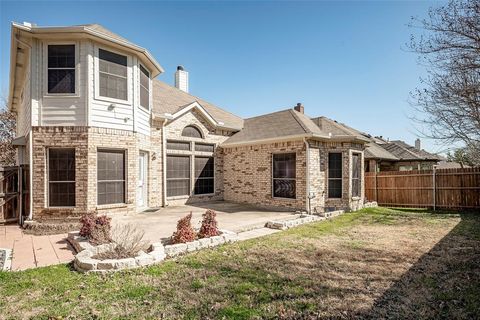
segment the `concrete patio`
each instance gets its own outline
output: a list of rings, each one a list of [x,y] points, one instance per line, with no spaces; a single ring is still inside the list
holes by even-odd
[[[170,237],[176,229],[177,221],[189,213],[193,213],[192,223],[195,227],[199,227],[202,219],[202,214],[208,209],[214,209],[217,213],[218,228],[237,232],[241,240],[255,238],[277,232],[278,230],[264,228],[265,223],[271,220],[287,220],[293,218],[292,212],[276,211],[261,209],[248,205],[218,201],[212,202],[163,208],[156,210],[150,210],[134,215],[113,217],[113,224],[133,224],[145,232],[144,240],[151,242],[157,242],[163,238]],[[74,256],[74,250],[66,240],[66,234],[38,236],[25,234],[18,225],[0,226],[0,248],[13,249],[11,270],[16,271],[45,266],[71,262]]]
[[[208,209],[214,209],[217,214],[218,228],[238,232],[236,233],[264,227],[265,223],[271,220],[283,220],[292,218],[293,212],[278,211],[263,209],[246,204],[241,204],[222,201],[214,201],[206,203],[198,203],[181,206],[175,206],[163,208],[153,211],[149,210],[135,215],[117,216],[113,216],[113,223],[133,224],[145,232],[144,240],[153,241],[159,241],[160,239],[170,237],[176,229],[177,221],[192,211],[192,225],[195,227],[200,227],[203,213]]]

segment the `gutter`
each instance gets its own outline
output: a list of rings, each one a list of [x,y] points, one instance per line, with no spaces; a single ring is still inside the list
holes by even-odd
[[[261,139],[240,142],[224,143],[219,146],[224,147],[233,147],[260,144],[277,142],[286,141],[296,140],[313,139],[327,141],[332,140],[328,136],[324,136],[312,133],[305,133],[307,134],[289,135],[290,136],[277,137]]]
[[[166,174],[167,170],[166,161],[166,142],[165,125],[167,121],[168,120],[164,120],[162,123],[162,163],[162,194],[162,207],[166,207],[168,206],[167,201],[167,189]]]

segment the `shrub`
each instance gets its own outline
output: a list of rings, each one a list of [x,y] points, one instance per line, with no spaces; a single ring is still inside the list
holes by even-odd
[[[216,218],[216,213],[214,210],[208,209],[202,216],[203,218],[200,230],[199,231],[199,238],[206,238],[219,235],[220,233],[218,229]]]
[[[111,229],[110,236],[111,242],[115,244],[115,248],[110,251],[96,255],[94,258],[99,259],[118,259],[134,257],[138,255],[139,251],[146,249],[147,245],[143,240],[144,232],[138,229],[134,226],[130,224],[117,224]]]
[[[91,243],[96,245],[110,242],[111,238],[110,236],[111,226],[111,218],[107,217],[106,215],[98,216],[92,213],[88,213],[81,217],[80,221],[82,225],[80,231],[80,235],[87,238]]]
[[[171,241],[173,244],[190,242],[195,240],[196,238],[196,234],[191,224],[192,213],[191,211],[188,215],[178,221],[177,226],[177,230],[173,234],[171,238]]]

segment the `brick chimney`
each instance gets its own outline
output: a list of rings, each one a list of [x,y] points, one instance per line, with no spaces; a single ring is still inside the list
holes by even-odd
[[[188,93],[189,91],[189,75],[187,71],[185,71],[183,66],[177,66],[177,70],[175,73],[175,87],[183,91]]]
[[[417,150],[421,150],[421,141],[418,137],[415,141],[415,147]]]
[[[298,104],[294,107],[294,111],[295,110],[303,114],[304,114],[304,106],[300,103],[296,103]]]

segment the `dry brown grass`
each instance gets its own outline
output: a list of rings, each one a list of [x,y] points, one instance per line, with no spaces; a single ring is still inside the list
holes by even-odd
[[[5,297],[0,304],[8,312],[21,310],[29,315],[42,317],[70,315],[75,318],[110,318],[127,317],[131,318],[250,319],[311,319],[328,318],[351,319],[355,318],[430,319],[452,318],[471,319],[480,314],[480,215],[438,215],[422,212],[409,212],[379,208],[344,215],[329,221],[307,225],[265,237],[192,254],[177,260],[144,269],[109,275],[79,275],[61,267],[53,267],[15,274],[0,274],[0,294]]]

